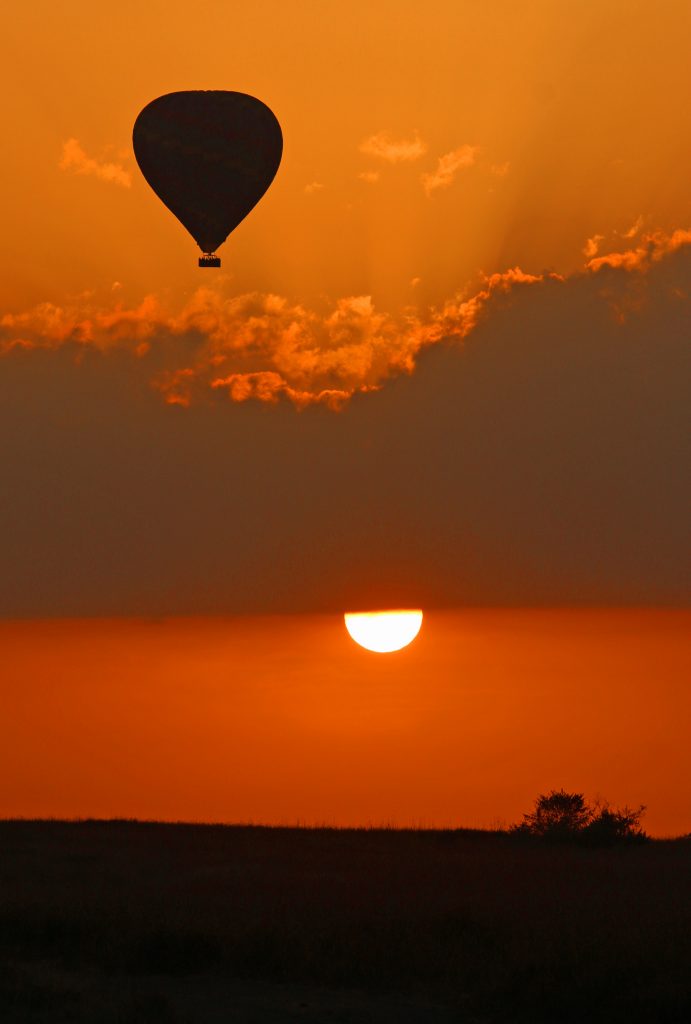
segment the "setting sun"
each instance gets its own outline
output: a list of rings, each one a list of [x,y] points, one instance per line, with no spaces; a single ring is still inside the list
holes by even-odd
[[[344,617],[347,630],[353,640],[363,648],[378,653],[388,653],[399,650],[411,643],[418,634],[421,627],[423,614],[421,610],[410,610],[406,609],[369,612],[345,613]]]

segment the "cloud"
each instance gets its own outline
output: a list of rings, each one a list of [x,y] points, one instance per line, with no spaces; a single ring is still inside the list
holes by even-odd
[[[364,171],[358,174],[359,179],[366,182],[370,184],[374,184],[378,182],[380,178],[380,173],[377,171]]]
[[[677,229],[670,234],[659,231],[650,232],[643,236],[640,243],[636,248],[607,254],[589,260],[586,267],[591,271],[596,272],[604,267],[621,268],[631,271],[639,271],[644,272],[650,269],[651,265],[662,260],[665,256],[691,244],[691,230],[683,229]]]
[[[343,409],[354,396],[380,389],[395,377],[412,373],[424,351],[446,339],[461,343],[518,290],[552,283],[570,288],[577,277],[564,279],[555,274],[530,274],[517,267],[482,277],[476,288],[449,297],[445,302],[424,310],[408,309],[396,315],[377,309],[369,295],[342,297],[325,310],[315,310],[281,295],[260,293],[232,294],[228,282],[198,288],[181,307],[172,308],[153,294],[130,306],[121,301],[119,289],[100,305],[88,292],[68,304],[41,303],[31,309],[0,316],[0,358],[18,350],[37,352],[67,348],[77,363],[88,353],[123,353],[167,404],[189,407],[225,399],[245,404],[249,399],[270,404],[285,399],[300,409],[319,404],[334,410]],[[659,232],[646,235],[638,248],[588,259],[583,276],[598,279],[599,302],[620,323],[635,315],[649,301],[645,279],[649,270],[678,250],[691,246],[691,231],[680,229],[670,234]],[[686,294],[684,282],[675,285],[682,299]],[[413,278],[410,285],[415,288],[420,278]],[[613,278],[611,271],[623,271]]]
[[[64,346],[91,347],[101,352],[120,345],[127,349],[152,336],[163,322],[164,315],[157,299],[152,296],[145,297],[140,304],[129,309],[120,305],[97,307],[89,293],[76,298],[72,304],[61,306],[48,302],[40,303],[31,309],[23,312],[0,315],[0,354],[6,353],[15,347],[30,349],[56,349]]]
[[[427,195],[431,195],[433,191],[450,186],[459,170],[474,165],[479,150],[479,146],[463,145],[439,158],[436,171],[421,175],[423,187]]]
[[[359,147],[360,151],[366,155],[391,163],[412,162],[423,156],[428,148],[416,132],[411,138],[396,138],[390,132],[383,130],[362,141]]]
[[[88,156],[76,138],[70,138],[63,145],[59,166],[61,170],[70,171],[76,174],[95,176],[101,180],[127,188],[131,187],[131,175],[121,164],[117,163],[97,160]]]
[[[626,231],[621,234],[621,237],[628,239],[634,238],[639,232],[643,224],[643,216],[639,215],[633,225]]]
[[[462,339],[477,325],[493,296],[517,286],[543,280],[516,268],[484,278],[474,295],[453,297],[422,315],[409,310],[397,316],[377,310],[369,295],[342,297],[327,312],[317,312],[281,296],[261,293],[228,294],[228,285],[198,288],[179,310],[170,310],[155,295],[145,297],[137,306],[97,305],[89,294],[67,306],[43,302],[30,310],[0,316],[0,356],[15,349],[46,350],[69,347],[78,359],[88,350],[105,354],[117,350],[133,355],[151,375],[151,385],[168,403],[187,406],[212,399],[212,393],[224,392],[232,401],[246,401],[249,397],[270,403],[284,396],[300,408],[319,402],[337,410],[354,394],[376,389],[392,376],[413,372],[419,352],[446,336]]]
[[[688,598],[687,532],[690,482],[687,463],[691,237],[678,232],[658,238],[643,264],[600,267],[564,278],[512,271],[489,276],[472,295],[453,297],[426,318],[396,321],[377,311],[366,297],[350,297],[320,315],[275,296],[229,296],[207,289],[174,315],[152,300],[131,309],[99,311],[84,299],[72,314],[50,307],[4,319],[3,334],[42,343],[43,348],[7,347],[0,363],[0,460],[4,498],[0,506],[0,615],[128,615],[339,609],[343,607],[680,603]],[[369,380],[381,348],[385,367],[393,354],[403,367],[422,334],[430,342],[414,351],[415,373],[398,372],[370,393],[355,392],[339,415],[311,399],[299,415],[288,389],[315,391],[326,361],[337,364],[336,379]],[[177,375],[176,388],[204,379],[207,401],[192,396],[187,409],[157,401],[148,387],[152,373]],[[613,302],[625,300],[633,288],[640,301],[624,322],[610,315]],[[271,353],[277,342],[287,366],[296,357],[305,383],[277,369]]]
[[[326,388],[316,393],[291,387],[278,373],[271,371],[262,371],[251,373],[236,373],[210,381],[213,389],[224,389],[233,402],[244,402],[250,399],[256,399],[262,402],[276,403],[284,396],[300,409],[314,402],[321,402],[334,410],[339,409],[353,396],[351,391],[333,388]]]
[[[605,241],[605,234],[596,234],[586,240],[586,243],[582,251],[589,261],[594,259],[601,247],[601,243]],[[615,231],[615,235],[628,240],[635,238],[639,233],[643,224],[643,218],[641,214],[629,229],[623,232]],[[626,259],[633,265],[640,261],[640,256],[637,250],[628,250],[621,254],[614,253],[604,258],[608,260],[612,259],[616,262],[618,257]],[[660,237],[652,233],[647,238],[647,242],[652,242],[655,246]]]
[[[304,186],[304,190],[305,194],[313,194],[317,192],[322,191],[325,187],[323,183],[316,181],[314,181]]]
[[[596,234],[587,240],[583,250],[582,250],[587,259],[592,259],[597,254],[600,244],[604,239],[605,236],[600,234]]]

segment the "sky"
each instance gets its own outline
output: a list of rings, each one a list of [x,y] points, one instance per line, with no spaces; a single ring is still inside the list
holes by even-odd
[[[684,129],[691,70],[678,49],[691,27],[687,3],[526,3],[353,3],[346,11],[324,3],[230,5],[209,0],[201,14],[178,2],[94,6],[76,0],[57,6],[41,1],[7,18],[2,113],[11,145],[2,164],[5,229],[0,244],[0,450],[8,497],[0,508],[1,616],[321,611],[386,602],[449,606],[461,604],[677,604],[687,599],[684,462],[691,213],[688,183],[691,141]],[[209,87],[251,92],[272,107],[284,128],[285,156],[272,188],[222,249],[221,271],[200,272],[194,242],[144,182],[132,155],[131,129],[139,109],[165,91]]]
[[[539,794],[559,787],[620,806],[648,805],[642,823],[653,836],[673,836],[690,832],[691,780],[688,769],[689,673],[689,611],[468,609],[426,613],[419,637],[405,650],[381,656],[354,646],[337,615],[64,620],[0,624],[5,679],[0,696],[3,726],[0,763],[0,816],[133,817],[148,819],[295,824],[498,827],[519,821]]]
[[[668,628],[688,601],[688,391],[691,324],[691,137],[687,130],[691,69],[682,42],[691,36],[691,6],[684,0],[601,0],[574,5],[543,0],[429,0],[227,4],[123,0],[116,6],[39,0],[4,17],[0,104],[8,144],[0,168],[0,628],[25,660],[12,678],[41,701],[30,651],[56,619],[85,639],[96,620],[117,623],[142,657],[131,655],[129,683],[164,672],[131,621],[212,622],[264,622],[261,644],[280,652],[288,621],[301,637],[346,610],[411,606],[442,617],[457,609],[629,608],[629,636],[643,607],[659,653],[642,661],[649,673],[667,653]],[[144,182],[133,156],[130,132],[139,111],[158,95],[187,88],[248,91],[270,106],[283,126],[284,156],[272,187],[220,250],[221,271],[198,269],[195,243]],[[56,639],[49,674],[77,718],[92,663]],[[444,663],[395,660],[405,685],[424,687],[433,670],[442,694],[465,670],[450,655]],[[229,646],[235,677],[256,678],[256,650]],[[300,655],[302,682],[342,678]],[[540,612],[529,630],[538,678],[547,679],[541,651]],[[526,775],[520,795],[495,800],[501,814],[523,803],[538,776]],[[25,806],[78,814],[88,805],[75,792],[70,807],[28,799]],[[295,807],[258,800],[268,816],[296,819]],[[678,679],[685,663],[675,639],[666,680]],[[339,821],[352,821],[354,792],[344,786]],[[416,801],[390,811],[399,821],[417,816]],[[613,674],[618,694],[632,665],[626,658]],[[193,813],[183,801],[178,810],[152,803],[156,814]],[[646,720],[642,703],[635,737],[645,744]],[[447,620],[441,647],[457,652]],[[503,643],[514,644],[513,620],[504,621]],[[581,670],[600,650],[591,637]],[[330,816],[308,800],[304,814]],[[250,800],[236,812],[252,818]]]

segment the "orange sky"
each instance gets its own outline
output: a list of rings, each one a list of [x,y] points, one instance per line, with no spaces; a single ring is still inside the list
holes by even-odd
[[[373,655],[353,645],[339,616],[305,616],[191,620],[9,623],[0,626],[3,661],[0,815],[111,816],[224,821],[492,826],[517,820],[539,792],[563,786],[620,804],[648,804],[646,824],[654,834],[682,834],[691,828],[691,777],[688,771],[689,672],[688,613],[601,611],[474,611],[427,614],[419,637],[409,648],[392,655]]]
[[[105,303],[115,280],[122,284],[121,299],[133,305],[151,291],[179,305],[200,282],[194,244],[142,181],[131,152],[131,128],[139,109],[162,92],[190,88],[227,88],[253,93],[273,107],[284,129],[285,157],[274,187],[224,249],[223,275],[234,293],[265,290],[314,307],[353,295],[369,295],[382,312],[397,313],[405,304],[439,304],[485,273],[518,265],[535,274],[547,267],[563,273],[580,268],[587,239],[602,234],[601,248],[619,248],[631,227],[671,230],[689,223],[688,169],[691,141],[682,127],[691,74],[679,45],[691,32],[691,10],[684,0],[653,5],[637,0],[613,0],[575,5],[528,0],[524,3],[387,0],[338,6],[311,0],[234,5],[212,0],[200,10],[178,0],[95,5],[81,0],[59,5],[39,0],[5,18],[1,77],[5,133],[11,143],[3,161],[4,229],[0,245],[0,306],[16,309],[89,291]],[[416,159],[386,160],[386,147],[362,145],[384,132],[394,140],[420,140]],[[471,165],[439,178],[439,160],[467,146],[473,150]],[[68,140],[76,140],[86,159],[59,166]],[[123,173],[104,179],[87,163],[119,165]]]
[[[691,137],[688,130],[690,3],[607,0],[576,4],[539,0],[355,0],[351,3],[124,0],[116,5],[36,0],[4,17],[0,93],[6,141],[0,173],[0,690],[6,734],[0,738],[0,814],[104,814],[246,820],[489,824],[515,818],[540,789],[562,785],[649,807],[655,832],[689,830],[684,733],[689,711],[680,612],[548,612],[559,606],[681,607],[688,603],[688,394],[691,311]],[[222,271],[199,271],[195,244],[143,181],[132,155],[131,130],[139,110],[163,92],[204,88],[247,91],[270,105],[283,125],[285,156],[272,188],[221,249]],[[335,611],[390,606],[424,607],[426,628],[410,652],[379,661],[352,650]],[[487,606],[541,607],[540,612],[452,612]]]

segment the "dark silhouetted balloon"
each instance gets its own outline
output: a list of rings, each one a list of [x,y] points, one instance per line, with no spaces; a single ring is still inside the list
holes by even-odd
[[[224,91],[182,91],[161,96],[150,103],[138,114],[133,131],[133,144],[137,162],[146,180],[161,200],[181,222],[205,254],[199,261],[200,266],[221,266],[215,251],[253,208],[269,187],[280,164],[283,143],[280,125],[271,110],[259,100],[243,93]]]

